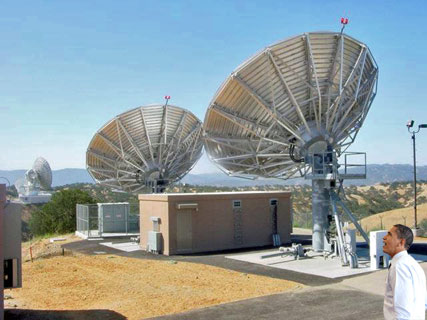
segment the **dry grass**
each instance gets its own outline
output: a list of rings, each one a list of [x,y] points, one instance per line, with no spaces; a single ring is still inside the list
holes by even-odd
[[[358,186],[357,189],[358,191],[365,192],[369,191],[372,187],[376,189],[376,190],[380,190],[387,191],[389,188],[389,186],[385,186],[380,184],[376,184],[374,185],[362,186]]]
[[[427,186],[425,185],[420,185],[422,186],[417,186],[417,196],[423,196],[427,197]]]
[[[359,195],[351,195],[351,198],[355,199],[355,201],[356,199],[359,205],[367,203],[366,202],[364,198]]]
[[[89,256],[81,255],[61,255],[48,258],[41,258],[23,263],[23,289],[6,290],[5,294],[10,295],[14,298],[6,301],[6,308],[8,303],[24,309],[63,310],[78,310],[101,309],[113,310],[131,319],[138,319],[180,312],[213,305],[301,288],[304,286],[295,282],[245,274],[207,265],[183,262],[144,260],[108,255]],[[52,247],[42,241],[39,246]]]
[[[362,219],[361,222],[362,227],[366,230],[381,229],[387,230],[391,228],[394,224],[400,223],[409,226],[414,226],[414,211],[413,207],[408,207],[406,208],[397,209],[376,214]],[[417,206],[417,219],[420,223],[423,219],[427,219],[427,204],[424,204]]]

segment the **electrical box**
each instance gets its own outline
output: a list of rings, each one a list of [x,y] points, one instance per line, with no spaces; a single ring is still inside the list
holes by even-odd
[[[370,232],[370,266],[371,270],[376,270],[388,267],[389,261],[389,256],[383,252],[383,237],[388,233],[385,229],[380,231],[376,231]]]
[[[127,221],[129,216],[130,208],[130,204],[126,202],[124,203],[98,203],[98,210],[99,230],[100,236],[103,233],[127,233],[128,229]]]
[[[148,240],[147,247],[147,251],[155,253],[160,253],[162,250],[162,239],[161,232],[151,231],[149,231],[148,234]]]

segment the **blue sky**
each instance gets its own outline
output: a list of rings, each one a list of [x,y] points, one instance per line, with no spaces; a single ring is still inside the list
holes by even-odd
[[[422,1],[155,1],[1,1],[0,6],[0,113],[3,149],[0,155],[0,170],[30,168],[36,157],[43,156],[49,161],[53,169],[85,167],[85,151],[94,133],[104,124],[116,115],[137,106],[162,102],[165,94],[172,95],[171,103],[190,110],[203,121],[205,112],[212,97],[222,82],[239,64],[262,48],[284,38],[310,31],[336,31],[340,29],[339,19],[344,16],[350,20],[346,33],[367,44],[370,48],[380,68],[378,93],[366,121],[350,151],[366,151],[368,163],[412,163],[412,145],[404,123],[409,119],[415,119],[417,123],[427,123],[427,107],[426,103],[427,49],[426,32],[427,4]],[[427,166],[427,128],[417,135],[417,150],[418,164]],[[194,170],[195,173],[209,171],[213,168],[204,156]]]

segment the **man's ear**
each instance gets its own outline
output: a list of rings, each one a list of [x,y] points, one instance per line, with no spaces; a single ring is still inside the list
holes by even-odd
[[[400,238],[399,241],[399,245],[403,246],[401,247],[405,249],[406,249],[406,240],[404,238]]]

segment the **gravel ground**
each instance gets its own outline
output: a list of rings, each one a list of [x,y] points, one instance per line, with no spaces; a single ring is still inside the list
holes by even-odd
[[[125,319],[138,319],[175,313],[255,297],[292,290],[298,290],[304,287],[296,282],[233,271],[209,265],[165,259],[157,260],[141,259],[105,254],[91,256],[66,252],[65,257],[56,245],[44,240],[34,245],[36,254],[32,261],[28,258],[23,264],[23,289],[4,290],[9,299],[5,301],[5,307],[11,309],[6,312],[6,319]],[[43,245],[49,254],[44,254]]]

